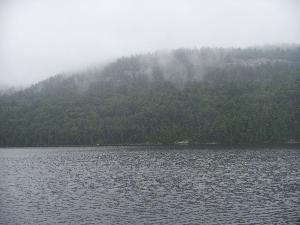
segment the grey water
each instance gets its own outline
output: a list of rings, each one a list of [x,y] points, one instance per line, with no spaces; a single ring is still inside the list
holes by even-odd
[[[300,149],[267,148],[257,149],[237,149],[221,148],[215,149],[156,147],[102,147],[90,148],[0,148],[0,224],[6,225],[15,224],[130,224],[254,224],[300,224]]]

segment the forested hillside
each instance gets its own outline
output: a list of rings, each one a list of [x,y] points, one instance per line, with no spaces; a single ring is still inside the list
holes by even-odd
[[[99,69],[95,69],[71,75],[58,75],[16,93],[0,95],[0,146],[45,146],[68,145],[125,144],[143,143],[154,144],[166,144],[184,141],[195,143],[250,144],[273,143],[285,143],[291,140],[300,141],[300,47],[295,46],[287,48],[274,47],[239,49],[214,49],[210,48],[194,49],[180,49],[168,52],[160,52],[121,58]]]

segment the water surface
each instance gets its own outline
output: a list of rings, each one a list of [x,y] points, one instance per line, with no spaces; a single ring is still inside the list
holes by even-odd
[[[131,224],[266,224],[299,224],[300,212],[300,149],[180,149],[153,147],[100,147],[98,148],[17,148],[0,149],[0,224]]]

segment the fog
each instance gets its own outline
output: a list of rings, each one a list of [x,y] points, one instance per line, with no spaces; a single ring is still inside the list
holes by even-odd
[[[0,86],[26,86],[61,72],[78,70],[105,63],[117,57],[183,47],[188,48],[198,48],[203,46],[218,47],[245,47],[269,44],[300,43],[300,2],[296,0],[225,0],[221,1],[213,0],[206,1],[194,0],[111,0],[107,1],[97,0],[46,0],[42,1],[34,0],[1,0],[0,5]]]

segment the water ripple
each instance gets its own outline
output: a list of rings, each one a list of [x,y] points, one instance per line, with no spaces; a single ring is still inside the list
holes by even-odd
[[[0,149],[0,224],[130,224],[295,224],[300,223],[299,197],[300,193],[300,151],[296,149],[267,149],[255,150],[221,149],[217,150],[193,149],[160,149],[113,147],[103,148],[66,148]]]

